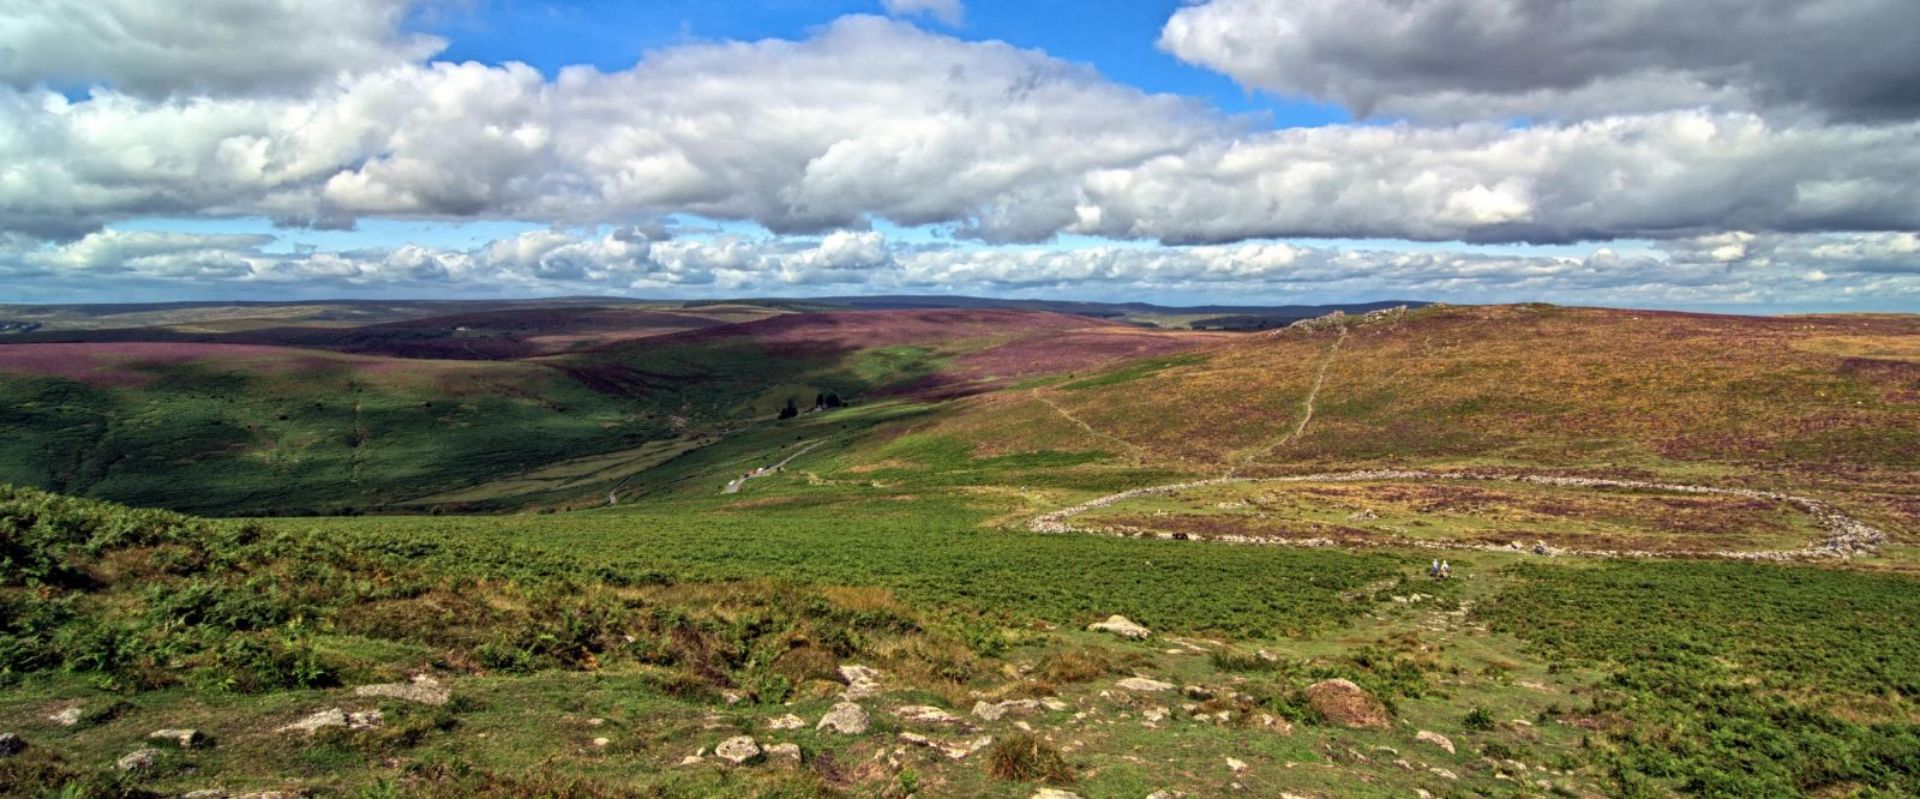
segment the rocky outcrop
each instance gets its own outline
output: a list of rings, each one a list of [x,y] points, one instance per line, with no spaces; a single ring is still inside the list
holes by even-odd
[[[741,735],[724,740],[714,748],[714,756],[736,766],[752,762],[762,757],[763,751],[756,741],[750,736]]]
[[[142,772],[150,770],[156,765],[161,754],[159,750],[151,748],[141,748],[119,758],[114,765],[116,769],[126,772]]]
[[[1327,538],[1295,539],[1232,535],[1210,536],[1203,540],[1214,543],[1270,545],[1316,548],[1340,545],[1410,547],[1438,550],[1518,552],[1531,551],[1543,555],[1573,555],[1622,558],[1655,558],[1679,554],[1751,561],[1787,561],[1850,557],[1875,554],[1887,540],[1886,532],[1851,517],[1820,500],[1772,491],[1573,476],[1517,474],[1485,471],[1438,472],[1400,469],[1376,469],[1259,479],[1228,477],[1131,489],[1035,517],[1026,525],[1031,532],[1052,534],[1087,533],[1121,537],[1190,540],[1187,534],[1120,526],[1091,529],[1072,526],[1070,519],[1086,512],[1139,497],[1165,495],[1197,488],[1229,484],[1459,480],[1527,483],[1560,487],[1599,488],[1721,495],[1788,503],[1813,517],[1824,533],[1822,539],[1797,550],[1742,551],[1738,550],[1680,553],[1642,551],[1557,549],[1541,543],[1488,544],[1460,541],[1441,541],[1386,535],[1359,541],[1336,541]]]
[[[910,745],[924,747],[940,753],[951,760],[962,760],[992,744],[992,736],[982,736],[958,741],[942,740],[910,732],[902,732],[898,737],[901,742]]]
[[[1309,705],[1332,723],[1352,728],[1374,728],[1388,726],[1391,717],[1382,703],[1350,680],[1335,678],[1313,684],[1305,692]]]
[[[389,698],[432,706],[444,706],[451,700],[451,690],[429,675],[418,675],[409,682],[366,685],[355,688],[355,695],[361,697]]]
[[[1175,688],[1173,684],[1147,678],[1137,677],[1129,677],[1115,682],[1116,687],[1129,691],[1145,693],[1155,693],[1171,691]]]
[[[1147,628],[1132,621],[1121,615],[1112,615],[1107,620],[1089,625],[1088,631],[1108,632],[1123,638],[1134,640],[1141,640],[1151,636],[1151,631]]]
[[[277,732],[300,732],[310,735],[317,733],[321,729],[341,727],[353,730],[366,729],[380,726],[384,721],[381,711],[377,710],[350,713],[338,707],[317,712],[301,719],[278,728]]]
[[[1454,754],[1456,750],[1455,746],[1451,740],[1445,736],[1431,731],[1421,730],[1415,736],[1417,741],[1430,743],[1444,750],[1450,754]]]
[[[845,735],[855,735],[864,734],[870,726],[870,717],[866,710],[856,703],[844,701],[835,705],[816,725],[816,729],[830,731]]]
[[[984,721],[996,721],[1008,715],[1030,715],[1043,709],[1051,711],[1064,710],[1069,706],[1059,700],[1050,699],[1019,699],[997,702],[977,701],[971,711],[972,715]]]
[[[849,687],[841,693],[843,698],[850,701],[869,698],[881,692],[880,680],[883,675],[877,670],[863,665],[844,665],[839,668],[839,676]]]
[[[943,709],[929,705],[911,705],[897,708],[893,710],[895,716],[906,722],[924,724],[949,725],[964,723],[963,719]]]

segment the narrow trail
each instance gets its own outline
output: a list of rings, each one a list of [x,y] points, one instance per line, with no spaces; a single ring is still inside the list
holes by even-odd
[[[353,425],[355,436],[349,463],[348,483],[357,484],[361,481],[360,472],[364,461],[365,449],[369,436],[363,420],[363,403],[356,398],[353,408]]]
[[[1738,560],[1773,561],[1853,557],[1857,554],[1874,554],[1887,539],[1887,534],[1836,509],[1822,500],[1772,491],[1601,478],[1520,474],[1495,471],[1441,472],[1418,470],[1360,470],[1259,479],[1230,476],[1126,490],[1034,517],[1025,525],[1030,532],[1050,534],[1077,533],[1123,537],[1183,540],[1177,534],[1131,527],[1090,529],[1073,526],[1069,520],[1087,512],[1135,498],[1170,494],[1190,489],[1227,484],[1394,481],[1493,481],[1580,488],[1598,488],[1724,495],[1787,503],[1814,517],[1826,536],[1798,550],[1736,550],[1693,553],[1636,551],[1554,549],[1538,554],[1569,555],[1610,558],[1709,557]],[[1347,545],[1501,552],[1519,552],[1512,546],[1456,541],[1418,540],[1384,535],[1377,539]],[[1286,539],[1233,535],[1199,539],[1216,543],[1288,546],[1316,548],[1342,545],[1330,539]]]
[[[782,460],[760,472],[736,478],[728,483],[723,489],[722,494],[737,494],[748,480],[766,476],[780,472],[793,460],[826,443],[827,439],[821,439],[808,443]]]
[[[1040,393],[1041,388],[1031,389],[1032,396],[1046,405],[1058,414],[1082,429],[1093,437],[1115,443],[1131,453],[1135,460],[1139,459],[1144,451],[1141,447],[1111,434],[1100,431],[1065,409],[1048,397]]]
[[[1348,328],[1342,325],[1338,335],[1328,348],[1318,366],[1308,392],[1302,404],[1302,413],[1293,429],[1278,439],[1248,451],[1238,458],[1238,464],[1244,466],[1259,458],[1291,443],[1304,433],[1314,416],[1318,396],[1324,384],[1327,372],[1348,335]],[[1229,476],[1235,472],[1229,470]]]

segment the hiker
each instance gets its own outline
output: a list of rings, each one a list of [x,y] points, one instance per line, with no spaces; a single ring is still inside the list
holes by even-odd
[[[1436,579],[1440,579],[1440,560],[1436,558],[1430,563],[1429,574],[1430,578]]]
[[[1450,579],[1451,575],[1451,571],[1450,562],[1443,560],[1440,564],[1440,575],[1441,579]]]

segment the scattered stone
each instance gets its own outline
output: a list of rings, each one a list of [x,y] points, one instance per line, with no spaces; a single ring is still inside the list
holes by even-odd
[[[240,795],[239,799],[303,799],[307,794],[303,791],[291,791],[270,790]]]
[[[1135,640],[1145,639],[1151,636],[1151,631],[1147,628],[1132,621],[1121,615],[1112,615],[1106,621],[1094,623],[1087,628],[1091,631],[1109,632],[1126,639]]]
[[[596,737],[591,742],[594,747],[599,748],[603,748],[611,744],[611,739],[604,737]]]
[[[1146,799],[1186,799],[1187,795],[1183,792],[1178,791],[1160,790],[1146,796]]]
[[[1175,686],[1170,683],[1139,677],[1130,677],[1115,682],[1116,687],[1130,691],[1149,693],[1172,691]]]
[[[8,758],[19,754],[27,748],[27,744],[15,733],[0,733],[0,758]]]
[[[1390,722],[1386,707],[1350,680],[1336,678],[1315,683],[1306,690],[1306,696],[1310,705],[1330,721],[1350,728],[1385,727]]]
[[[116,761],[115,766],[119,771],[138,772],[149,770],[155,766],[161,753],[158,749],[148,748],[142,748],[121,757]]]
[[[58,725],[69,727],[77,725],[83,717],[83,711],[80,706],[74,705],[53,713],[46,717],[50,721]]]
[[[1293,726],[1289,720],[1267,713],[1260,713],[1255,718],[1255,723],[1259,726],[1283,734],[1291,734]]]
[[[1434,795],[1430,792],[1424,789],[1420,789],[1416,788],[1415,791],[1416,795],[1416,799],[1434,799]]]
[[[181,748],[192,748],[204,746],[208,743],[208,738],[198,730],[181,728],[170,728],[153,731],[149,734],[148,739],[163,741],[173,744]]]
[[[1155,705],[1147,708],[1143,713],[1143,717],[1150,722],[1159,722],[1168,718],[1171,712],[1167,707]]]
[[[1077,794],[1064,790],[1053,788],[1039,788],[1028,799],[1082,799]]]
[[[859,705],[849,701],[844,701],[835,705],[816,725],[816,729],[829,730],[846,735],[858,735],[866,732],[870,723],[870,718],[866,710]]]
[[[1213,699],[1215,695],[1214,691],[1202,685],[1187,685],[1182,687],[1182,693],[1188,698],[1201,701],[1205,701]]]
[[[941,708],[929,705],[909,705],[894,709],[893,713],[904,721],[929,724],[955,724],[962,723],[963,719],[948,712]]]
[[[849,686],[842,694],[843,698],[849,701],[868,698],[878,694],[881,690],[879,682],[881,674],[877,669],[859,665],[844,665],[839,668],[839,676]]]
[[[924,747],[934,750],[953,760],[961,760],[991,745],[993,740],[991,736],[983,736],[961,741],[945,741],[910,732],[903,732],[898,736],[901,742],[910,745]]]
[[[355,730],[367,729],[380,726],[384,720],[381,711],[375,710],[349,713],[336,707],[314,713],[298,721],[277,728],[277,732],[303,732],[309,735],[315,734],[320,729],[332,727],[344,727]]]
[[[716,757],[736,766],[745,764],[760,758],[764,752],[751,736],[742,735],[727,739],[715,747],[714,753]]]
[[[1457,780],[1458,776],[1449,770],[1437,767],[1431,767],[1427,770],[1434,774],[1448,780]]]
[[[599,718],[590,718],[585,721],[586,725],[590,727],[598,727],[604,725],[605,721],[603,718]]]
[[[228,795],[224,789],[204,789],[192,791],[181,795],[179,799],[226,799]]]
[[[1455,744],[1445,736],[1431,731],[1421,730],[1416,735],[1416,740],[1429,743],[1445,750],[1450,754],[1456,754]]]
[[[789,713],[771,720],[767,724],[768,728],[774,730],[783,730],[800,729],[806,726],[806,721],[797,715]]]
[[[729,706],[737,705],[747,698],[747,694],[737,690],[729,689],[721,690],[721,696],[724,703]]]
[[[694,754],[685,757],[680,760],[678,765],[683,767],[688,766],[697,765],[704,762],[702,754]]]
[[[1226,756],[1225,761],[1227,766],[1232,773],[1238,774],[1246,771],[1249,767],[1247,763],[1236,758]]]
[[[360,686],[355,689],[355,696],[387,698],[433,706],[444,706],[451,700],[451,690],[430,675],[423,674],[415,677],[410,682],[378,684]]]
[[[802,759],[802,752],[798,744],[790,743],[772,744],[764,749],[764,753],[770,760],[787,761],[798,764]]]
[[[1044,707],[1049,710],[1064,710],[1068,706],[1058,700],[1045,701],[1030,699],[1018,699],[991,703],[979,700],[972,708],[971,714],[986,721],[996,721],[1009,714],[1024,715],[1033,713]]]

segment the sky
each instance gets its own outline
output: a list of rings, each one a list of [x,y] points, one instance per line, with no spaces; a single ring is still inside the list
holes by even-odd
[[[0,0],[0,302],[575,296],[693,297],[936,294],[1234,304],[1420,299],[1754,311],[1920,311],[1920,2],[1890,0],[767,0]]]

